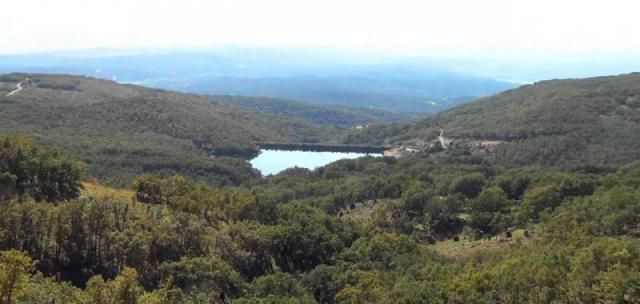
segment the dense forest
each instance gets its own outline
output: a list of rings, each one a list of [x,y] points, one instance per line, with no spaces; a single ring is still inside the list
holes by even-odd
[[[490,159],[495,163],[515,166],[535,164],[570,166],[591,165],[616,167],[640,158],[640,72],[626,75],[580,79],[543,81],[511,90],[433,115],[415,123],[399,123],[388,125],[375,125],[348,135],[343,141],[353,144],[389,145],[398,143],[421,148],[439,135],[442,129],[446,136],[461,138],[504,142]]]
[[[33,138],[40,143],[54,146],[71,154],[87,163],[93,176],[113,185],[125,186],[138,174],[151,173],[167,175],[182,174],[219,185],[238,184],[242,180],[258,176],[244,160],[258,154],[255,141],[300,142],[310,143],[331,140],[340,130],[332,125],[322,125],[300,118],[249,111],[233,105],[226,99],[158,90],[83,77],[58,75],[9,74],[0,76],[0,132],[7,134],[17,132]],[[18,82],[25,89],[8,98],[5,93],[14,90]]]
[[[232,96],[215,96],[215,98],[221,101],[225,101],[233,105],[242,107],[248,110],[260,113],[271,114],[286,117],[297,117],[314,123],[344,127],[349,127],[362,126],[377,123],[394,123],[411,121],[428,115],[423,113],[402,112],[360,107],[347,106],[343,105],[324,105],[304,103],[295,101],[262,97]]]
[[[337,128],[323,127],[305,120],[285,122],[273,115],[253,121],[255,115],[209,99],[185,101],[183,95],[114,84],[76,78],[72,87],[66,78],[43,76],[31,79],[23,93],[0,99],[2,129],[18,134],[0,136],[0,304],[29,303],[102,303],[106,304],[195,303],[640,303],[640,171],[637,74],[616,77],[543,82],[504,93],[409,124],[373,125],[346,135],[345,141],[357,144],[428,145],[444,129],[450,137],[493,140],[501,143],[486,151],[425,150],[403,157],[368,157],[341,160],[314,170],[292,168],[274,176],[262,177],[241,158],[245,140],[329,141],[341,136]],[[283,129],[268,129],[282,123]]]
[[[422,157],[345,159],[316,170],[290,169],[276,176],[254,180],[241,187],[214,188],[185,177],[139,176],[128,189],[118,190],[82,181],[82,164],[16,135],[2,138],[0,166],[3,194],[0,211],[0,302],[9,303],[635,303],[640,301],[640,165],[637,161],[612,171],[608,168],[567,171],[535,166],[506,168],[485,163],[436,162]]]

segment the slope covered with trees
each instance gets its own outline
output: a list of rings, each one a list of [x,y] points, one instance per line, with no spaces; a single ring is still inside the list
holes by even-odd
[[[20,136],[0,137],[0,199],[5,199],[30,197],[38,201],[45,201],[54,202],[77,198],[80,192],[80,180],[85,172],[85,165],[55,151],[36,146],[30,141]]]
[[[346,142],[383,144],[400,143],[422,147],[428,142],[435,139],[443,128],[446,136],[484,140],[504,141],[493,158],[500,163],[520,165],[532,163],[550,165],[587,163],[596,165],[615,166],[640,158],[640,73],[626,75],[570,80],[551,80],[525,86],[446,111],[414,123],[385,126],[375,126],[348,136]]]
[[[73,76],[12,74],[0,77],[0,132],[8,133],[18,132],[34,138],[39,142],[55,146],[81,158],[91,167],[93,175],[114,184],[128,184],[135,174],[150,172],[172,174],[179,173],[221,184],[236,184],[256,174],[242,159],[256,155],[255,141],[294,142],[316,142],[330,139],[336,132],[335,128],[316,124],[299,119],[248,111],[206,96],[182,94],[127,85],[121,85],[114,82]],[[19,82],[24,89],[10,96],[5,93],[13,90]]]
[[[59,153],[36,145],[18,136],[2,137],[0,163],[0,303],[102,303],[106,304],[195,303],[640,303],[640,163],[635,149],[637,94],[633,89],[638,75],[620,77],[546,82],[520,89],[407,126],[373,127],[358,136],[377,130],[391,140],[409,143],[444,128],[461,136],[498,139],[505,142],[485,158],[453,153],[440,158],[420,152],[402,158],[370,157],[342,160],[314,170],[294,168],[263,179],[246,179],[240,185],[214,186],[183,175],[161,174],[138,175],[125,189],[111,189],[82,179],[83,164]],[[532,145],[532,140],[564,140],[572,135],[583,150],[555,149],[549,161],[528,157],[527,151],[545,152],[544,145]],[[619,157],[606,159],[606,143],[616,143]],[[622,127],[619,139],[608,139],[599,132],[612,132],[612,126]],[[575,160],[600,166],[565,166]],[[515,158],[509,158],[509,151],[518,151]],[[138,168],[130,168],[132,177]],[[510,106],[514,112],[504,113]]]
[[[425,114],[392,111],[358,107],[353,107],[341,105],[321,105],[298,102],[289,100],[260,97],[228,96],[214,96],[221,101],[226,101],[233,105],[240,106],[248,110],[260,113],[271,114],[286,117],[294,117],[299,118],[320,124],[347,127],[361,126],[376,123],[383,123],[404,122],[414,120],[424,116]]]
[[[132,185],[133,195],[105,195],[85,190],[81,197],[62,204],[38,203],[27,198],[3,200],[0,204],[0,293],[3,303],[397,303],[634,303],[640,299],[640,244],[638,240],[640,220],[640,164],[634,163],[611,172],[585,173],[533,167],[506,170],[493,166],[435,162],[411,157],[398,160],[369,157],[340,161],[315,171],[296,169],[241,188],[212,188],[180,176],[169,177],[141,176]]]

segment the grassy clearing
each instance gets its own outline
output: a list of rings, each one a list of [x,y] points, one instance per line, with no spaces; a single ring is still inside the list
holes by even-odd
[[[453,240],[440,241],[433,245],[432,248],[441,254],[453,258],[467,258],[483,252],[498,252],[508,250],[514,247],[521,246],[529,246],[535,238],[532,236],[526,238],[524,229],[517,229],[512,233],[512,237],[508,238],[502,235],[486,239],[475,240],[471,238],[462,238],[457,242]]]
[[[118,189],[109,187],[92,182],[83,182],[82,184],[84,189],[82,190],[81,197],[84,198],[93,198],[98,200],[109,199],[120,200],[125,201],[134,199],[134,192],[130,190],[126,189]]]

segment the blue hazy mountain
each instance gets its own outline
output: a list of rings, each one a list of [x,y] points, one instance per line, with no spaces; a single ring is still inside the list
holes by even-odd
[[[92,51],[0,56],[0,72],[59,73],[76,74],[184,92],[221,95],[245,95],[292,99],[305,102],[329,105],[335,104],[382,109],[405,112],[437,112],[467,101],[515,87],[513,83],[451,71],[432,62],[397,61],[391,58],[322,51],[228,48],[196,52],[130,52],[99,50]]]

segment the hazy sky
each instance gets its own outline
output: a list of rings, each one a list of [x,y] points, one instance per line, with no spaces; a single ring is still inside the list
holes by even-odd
[[[315,1],[293,0],[73,0],[2,0],[0,43],[0,53],[10,53],[106,47],[111,48],[188,48],[226,45],[255,46],[269,46],[324,47],[399,54],[419,54],[454,55],[477,54],[495,56],[522,56],[526,54],[583,53],[640,53],[639,23],[640,1],[609,0],[605,1],[575,0],[512,0],[508,1],[480,0],[450,0],[428,1],[391,0],[387,1],[363,0],[327,0]]]

